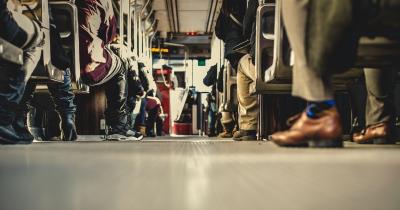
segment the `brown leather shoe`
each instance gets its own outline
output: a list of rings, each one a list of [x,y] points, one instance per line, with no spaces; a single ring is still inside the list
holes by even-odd
[[[341,138],[342,132],[342,127],[339,115],[336,108],[331,108],[320,113],[318,118],[309,118],[305,112],[302,113],[300,118],[296,121],[290,129],[286,131],[276,133],[270,136],[270,140],[279,145],[280,146],[293,146],[328,147],[343,147],[343,142]]]
[[[392,144],[396,143],[392,140],[390,125],[386,121],[385,123],[381,123],[374,125],[368,127],[360,133],[357,133],[353,135],[353,141],[359,144]]]

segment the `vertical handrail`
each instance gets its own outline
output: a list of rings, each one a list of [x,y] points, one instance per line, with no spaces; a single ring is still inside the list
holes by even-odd
[[[141,8],[138,19],[139,23],[138,25],[139,25],[139,57],[145,57],[143,56],[144,52],[144,47],[145,33],[143,29],[143,25],[142,16],[143,16],[145,11],[146,11],[147,6],[150,4],[151,0],[147,0],[144,6]]]

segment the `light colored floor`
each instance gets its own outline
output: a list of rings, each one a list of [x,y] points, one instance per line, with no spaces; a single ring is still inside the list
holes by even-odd
[[[177,138],[167,137],[139,142],[99,142],[99,136],[84,136],[81,142],[71,143],[37,143],[26,146],[0,146],[0,210],[103,210],[133,209],[144,210],[149,209],[172,210],[246,210],[263,209],[346,210],[350,209],[371,210],[400,209],[400,146],[363,146],[347,143],[345,149],[316,149],[280,148],[268,142],[243,142],[221,141],[215,138],[185,137]]]

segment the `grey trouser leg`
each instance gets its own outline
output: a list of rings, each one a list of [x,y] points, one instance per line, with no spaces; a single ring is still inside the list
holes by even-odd
[[[289,40],[295,55],[295,64],[293,74],[293,83],[292,94],[309,101],[321,101],[333,99],[333,89],[329,78],[324,78],[317,74],[315,70],[310,68],[307,62],[306,55],[306,31],[309,0],[282,0],[283,19],[287,30]]]
[[[396,76],[396,71],[389,69],[364,69],[365,78],[366,82],[367,94],[366,117],[366,126],[374,125],[392,120],[394,110],[393,103],[392,91],[394,87]]]
[[[250,95],[250,86],[255,80],[255,67],[252,63],[250,55],[246,55],[240,60],[237,75],[237,90],[239,106],[239,128],[242,130],[256,130],[257,128],[259,108],[258,105],[258,99],[256,95]]]
[[[123,66],[120,66],[119,72],[110,80],[105,84],[105,89],[107,101],[106,118],[107,125],[114,127],[122,128],[122,127],[126,126],[127,120],[126,102],[127,98],[127,91],[128,93],[127,86],[127,72]]]

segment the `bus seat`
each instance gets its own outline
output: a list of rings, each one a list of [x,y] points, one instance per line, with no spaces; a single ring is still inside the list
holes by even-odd
[[[259,7],[257,12],[256,23],[258,27],[256,29],[256,79],[252,87],[252,92],[259,94],[274,94],[289,93],[291,90],[291,85],[293,64],[292,59],[293,55],[290,46],[283,24],[281,13],[281,1],[278,0],[276,3],[270,3],[264,4]],[[348,82],[361,77],[363,73],[361,68],[354,68],[342,74],[335,75],[333,81],[335,90],[346,90]],[[268,66],[265,61],[269,49],[273,49],[272,58],[272,65]],[[274,25],[272,27],[265,23],[266,17],[275,17]]]
[[[8,42],[0,37],[0,60],[5,60],[5,61],[20,65],[23,65],[23,50],[19,48]]]
[[[31,81],[41,84],[45,84],[55,82],[59,83],[63,82],[64,78],[64,73],[62,70],[58,69],[51,63],[50,32],[49,27],[50,29],[50,20],[49,15],[48,0],[22,0],[21,3],[21,8],[24,14],[32,19],[38,18],[39,19],[44,30],[45,36],[45,42],[43,47],[42,58],[39,64],[37,69],[32,73]]]
[[[52,11],[54,22],[61,34],[62,46],[66,50],[67,54],[70,58],[72,64],[71,69],[72,86],[75,93],[89,93],[89,87],[80,81],[80,68],[79,45],[79,34],[78,15],[78,11],[76,5],[71,1],[67,1],[51,0],[49,4]]]
[[[235,70],[232,68],[229,62],[226,62],[226,64],[224,70],[224,77],[223,98],[223,111],[227,111],[229,112],[233,111],[234,107],[237,107],[237,102],[238,104],[236,91],[237,87],[237,79]]]

